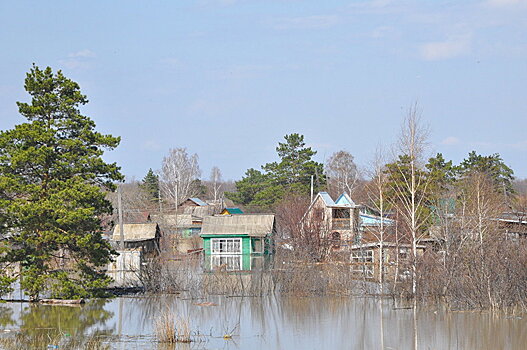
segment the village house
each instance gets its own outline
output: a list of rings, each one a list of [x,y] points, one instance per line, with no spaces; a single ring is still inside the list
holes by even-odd
[[[204,217],[201,235],[204,249],[206,266],[209,269],[219,266],[225,266],[227,270],[251,270],[260,258],[274,251],[275,217],[273,214],[240,214],[238,215],[223,215]]]
[[[159,226],[155,223],[137,223],[135,224],[123,224],[123,237],[124,247],[121,246],[121,230],[118,224],[114,229],[110,244],[117,250],[119,254],[114,260],[108,264],[106,274],[114,280],[112,287],[134,287],[141,284],[140,277],[141,269],[148,258],[159,253],[160,249],[159,243],[161,235]]]
[[[319,220],[323,222],[321,235],[331,242],[333,254],[348,257],[352,267],[352,271],[363,274],[368,278],[375,278],[379,275],[380,259],[383,259],[384,274],[390,275],[397,273],[404,276],[407,271],[405,267],[411,259],[411,245],[407,238],[395,235],[395,220],[382,216],[373,208],[363,205],[357,205],[347,193],[341,194],[335,202],[327,192],[321,192],[316,195],[304,216],[304,220]],[[425,249],[425,245],[417,244],[417,254],[422,255]],[[381,225],[383,233],[383,238],[381,242]]]

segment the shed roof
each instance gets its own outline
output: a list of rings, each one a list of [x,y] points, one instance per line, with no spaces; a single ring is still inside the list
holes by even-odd
[[[201,235],[212,235],[235,234],[264,237],[273,233],[275,217],[273,214],[253,214],[251,215],[243,214],[230,216],[231,215],[209,216],[204,218],[201,233]]]
[[[232,207],[234,208],[224,208],[223,212],[224,211],[232,215],[237,214],[243,214],[243,212],[240,208],[236,207]]]
[[[157,223],[150,223],[146,224],[123,224],[124,236],[124,240],[128,242],[135,241],[144,241],[153,239],[157,238],[158,227]],[[117,225],[114,229],[113,233],[112,240],[116,241],[120,241],[120,225]]]
[[[199,206],[207,206],[208,204],[203,201],[199,198],[195,197],[190,198],[188,199],[192,201],[195,203]]]

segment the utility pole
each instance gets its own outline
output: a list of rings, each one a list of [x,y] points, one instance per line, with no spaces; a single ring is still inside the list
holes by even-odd
[[[311,192],[310,190],[311,196],[311,202],[313,202],[314,188],[314,175],[311,175]]]
[[[121,187],[119,184],[117,190],[118,204],[118,215],[119,219],[120,237],[120,249],[124,251],[124,238],[123,217],[122,202],[122,198]]]

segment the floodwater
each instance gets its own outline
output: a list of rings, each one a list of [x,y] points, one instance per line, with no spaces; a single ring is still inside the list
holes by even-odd
[[[190,300],[175,296],[164,295],[148,297],[127,297],[94,301],[82,306],[31,305],[27,303],[12,303],[0,304],[0,348],[12,349],[61,349],[88,348],[88,341],[95,339],[114,349],[348,349],[525,349],[527,345],[527,320],[519,317],[497,316],[479,312],[448,312],[435,308],[417,309],[395,308],[391,300],[353,297],[340,298],[334,297],[235,297],[214,296],[203,300]],[[156,342],[153,324],[165,312],[171,312],[176,318],[187,320],[193,333],[193,342],[170,347]],[[9,342],[18,336],[17,347]],[[223,339],[226,334],[232,335],[232,339]]]

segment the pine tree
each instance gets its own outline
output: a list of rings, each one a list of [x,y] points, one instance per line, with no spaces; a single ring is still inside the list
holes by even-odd
[[[4,240],[0,240],[0,264],[19,264],[21,286],[32,300],[37,299],[42,292],[49,291],[53,297],[64,298],[87,297],[97,295],[112,281],[99,269],[110,261],[112,253],[109,243],[102,238],[101,215],[112,213],[112,207],[104,193],[115,188],[113,182],[123,180],[119,167],[114,163],[108,164],[101,159],[105,149],[111,150],[118,146],[120,138],[95,132],[95,123],[78,109],[89,101],[81,92],[78,84],[64,76],[60,70],[54,74],[51,68],[42,69],[33,65],[25,80],[25,89],[31,96],[31,103],[18,102],[19,111],[28,121],[0,133],[0,223],[2,223]]]
[[[155,174],[151,168],[149,170],[143,179],[141,185],[140,185],[148,194],[152,201],[158,201],[159,199],[159,176]]]

